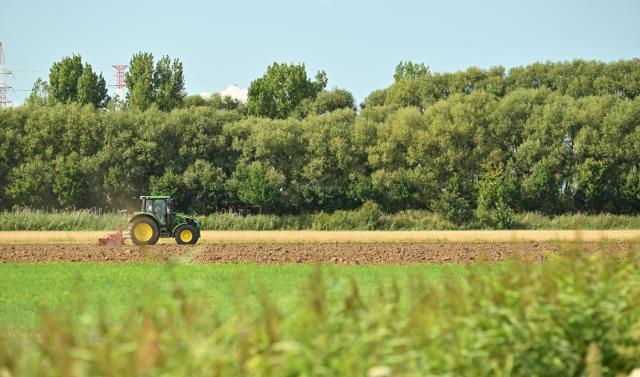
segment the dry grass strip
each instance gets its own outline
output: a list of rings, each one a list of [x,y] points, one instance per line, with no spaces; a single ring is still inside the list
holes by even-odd
[[[528,242],[575,241],[595,242],[604,241],[640,241],[640,230],[564,231],[538,230],[492,231],[473,230],[475,231],[203,231],[200,242],[207,243],[274,243],[361,242]],[[97,231],[50,231],[46,232],[38,231],[6,231],[0,233],[0,243],[83,243],[87,244],[96,243],[99,238],[104,236],[109,232]],[[161,243],[174,243],[173,239],[161,239]]]

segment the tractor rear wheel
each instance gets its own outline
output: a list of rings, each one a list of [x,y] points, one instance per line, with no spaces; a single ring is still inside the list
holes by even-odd
[[[129,225],[129,234],[132,241],[135,245],[153,245],[157,243],[160,235],[158,224],[152,219],[147,216],[135,218]]]
[[[189,224],[184,224],[179,226],[175,231],[175,237],[177,244],[181,245],[190,244],[196,244],[199,238],[199,234],[197,230],[193,225]]]

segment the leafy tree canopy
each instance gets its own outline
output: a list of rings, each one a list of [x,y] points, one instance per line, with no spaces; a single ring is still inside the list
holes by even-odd
[[[168,111],[181,105],[183,99],[186,95],[182,63],[176,58],[172,62],[168,56],[163,56],[154,67],[154,59],[152,54],[140,52],[133,56],[129,65],[129,68],[125,75],[125,83],[128,89],[127,98],[129,109],[145,111],[154,103],[160,110]]]
[[[40,79],[36,81],[29,100],[30,103],[42,104],[47,102],[47,98],[54,102],[68,103],[77,102],[84,104],[89,104],[97,108],[106,106],[109,98],[107,92],[106,83],[101,73],[97,75],[89,64],[83,64],[80,55],[73,55],[53,64],[50,70],[48,85]]]
[[[327,83],[326,74],[322,71],[317,73],[314,81],[309,80],[304,64],[298,65],[273,63],[262,77],[253,81],[249,87],[247,109],[249,114],[259,116],[272,118],[287,118],[304,99],[315,99],[319,92],[325,88]]]
[[[405,79],[416,79],[420,78],[429,74],[429,67],[424,65],[423,63],[414,63],[410,61],[400,62],[396,67],[394,75],[394,79],[396,82]]]

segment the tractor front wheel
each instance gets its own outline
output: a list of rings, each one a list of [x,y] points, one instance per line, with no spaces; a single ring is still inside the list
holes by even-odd
[[[183,224],[178,227],[175,231],[175,237],[177,244],[181,245],[192,244],[196,244],[199,238],[199,234],[194,226],[190,224]]]
[[[158,224],[152,219],[148,217],[137,217],[129,225],[129,234],[132,241],[135,245],[153,245],[157,243],[160,235]]]

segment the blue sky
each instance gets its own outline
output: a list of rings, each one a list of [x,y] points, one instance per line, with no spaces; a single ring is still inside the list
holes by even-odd
[[[394,67],[401,60],[424,62],[434,71],[456,71],[472,65],[487,68],[493,65],[516,66],[538,61],[581,58],[607,61],[640,57],[640,1],[634,0],[438,1],[397,0],[393,1],[320,0],[154,1],[64,1],[2,0],[0,7],[0,41],[4,42],[5,60],[16,75],[8,81],[17,91],[9,93],[9,98],[18,103],[23,101],[36,78],[46,78],[50,64],[64,56],[79,53],[112,84],[113,64],[127,64],[135,51],[150,51],[157,57],[167,54],[184,62],[186,85],[188,93],[216,92],[233,83],[245,88],[274,61],[305,63],[310,77],[320,68],[327,72],[330,87],[347,88],[361,101],[373,90],[391,84]]]

